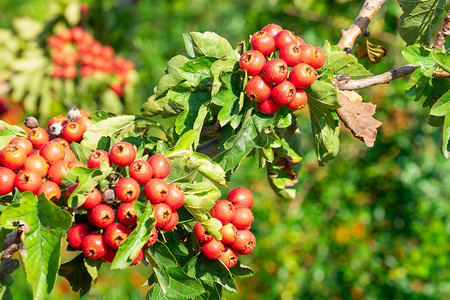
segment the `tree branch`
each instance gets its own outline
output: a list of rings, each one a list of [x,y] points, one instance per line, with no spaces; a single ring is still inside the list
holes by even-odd
[[[445,38],[446,37],[450,35],[450,9],[449,9],[446,14],[442,22],[438,32],[436,36],[436,39],[434,43],[432,48],[440,50],[442,50]]]
[[[343,30],[341,32],[341,38],[338,44],[341,50],[345,51],[347,53],[351,53],[351,50],[359,37],[366,32],[367,27],[384,2],[386,0],[365,0],[364,4],[361,9],[357,17],[354,22],[347,31]]]
[[[212,158],[213,157],[221,152],[219,149],[219,144],[220,140],[219,137],[216,137],[203,143],[199,145],[195,151],[206,155]]]

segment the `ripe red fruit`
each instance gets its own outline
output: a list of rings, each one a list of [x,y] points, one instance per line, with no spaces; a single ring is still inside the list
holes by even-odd
[[[58,143],[53,141],[49,141],[42,146],[39,151],[39,154],[50,164],[60,160],[63,160],[65,156],[65,152],[63,147]]]
[[[109,166],[111,166],[109,155],[106,151],[102,150],[97,150],[93,152],[92,152],[89,157],[88,160],[88,167],[91,169],[100,167],[102,161],[105,159],[108,161]]]
[[[298,36],[295,36],[295,40],[298,46],[303,45],[305,44],[304,40]]]
[[[316,60],[312,63],[311,64],[312,67],[316,69],[320,68],[324,65],[326,60],[326,56],[324,52],[321,48],[316,47]]]
[[[45,194],[46,198],[55,203],[60,199],[61,195],[61,191],[58,185],[52,181],[46,181],[44,182],[43,182],[37,194],[39,195],[43,193]]]
[[[279,25],[275,24],[268,24],[261,30],[264,31],[265,31],[269,33],[273,36],[276,36],[279,32],[283,30]]]
[[[153,227],[152,231],[146,242],[145,246],[143,247],[148,247],[148,248],[153,246],[156,242],[158,237],[158,233],[156,227]]]
[[[135,160],[136,156],[136,151],[133,145],[127,142],[121,141],[112,146],[112,147],[110,151],[110,158],[111,162],[120,167],[128,166],[129,165]]]
[[[22,147],[14,145],[8,145],[0,151],[0,161],[2,165],[12,170],[16,170],[20,168],[24,165],[27,155],[25,151]]]
[[[74,65],[65,65],[64,70],[64,76],[66,79],[70,79],[73,80],[76,76],[76,69]],[[65,63],[70,62],[71,62],[75,59],[73,58],[70,59],[70,61],[67,57],[65,60]]]
[[[28,155],[32,152],[33,148],[33,146],[31,142],[25,138],[23,137],[15,137],[10,140],[9,145],[14,145],[22,147],[25,151],[26,155]]]
[[[289,66],[294,66],[299,63],[301,62],[301,58],[302,54],[300,47],[296,42],[292,42],[285,45],[280,49],[279,54],[280,59],[284,60],[287,64]]]
[[[232,224],[236,226],[236,228],[241,229],[246,229],[250,228],[251,225],[254,220],[254,218],[253,214],[249,208],[245,207],[239,207],[235,209],[235,214],[233,220],[232,219]]]
[[[314,62],[317,58],[316,49],[315,47],[309,44],[305,44],[300,46],[299,46],[301,53],[301,58],[300,62],[305,63],[310,65],[314,63]]]
[[[64,155],[65,153],[63,160],[63,161],[68,162],[68,163],[76,160],[75,154],[74,154],[72,150],[68,149],[64,149]]]
[[[86,130],[79,123],[75,122],[67,122],[63,127],[61,133],[62,137],[70,143],[74,142],[78,142],[82,139],[83,135]]]
[[[225,246],[225,248],[223,252],[219,258],[225,265],[228,268],[232,268],[238,261],[238,252],[232,248],[227,246]]]
[[[59,185],[61,185],[61,180],[63,176],[66,172],[70,170],[70,169],[67,162],[63,161],[58,161],[49,166],[48,175],[51,181],[55,182]]]
[[[202,252],[207,258],[212,259],[218,259],[221,255],[223,252],[225,248],[223,243],[214,239],[210,239],[212,240],[206,243],[201,246]]]
[[[185,197],[185,194],[182,188],[176,184],[169,184],[168,187],[168,194],[164,202],[166,204],[174,211],[178,209],[183,205]]]
[[[83,129],[85,132],[87,129],[87,128],[94,124],[95,124],[93,120],[90,117],[86,116],[80,116],[76,121],[76,123],[80,124],[80,125]]]
[[[270,83],[269,83],[260,76],[255,76],[249,80],[245,88],[245,92],[248,98],[253,101],[255,102],[259,102],[265,100],[270,97],[271,93],[271,87]]]
[[[132,162],[129,168],[130,177],[134,179],[140,184],[146,184],[152,177],[152,169],[150,165],[147,161],[141,160],[137,160],[133,162]]]
[[[145,185],[144,190],[145,197],[152,203],[154,204],[163,202],[167,197],[168,195],[168,186],[166,182],[162,179],[156,178],[152,178],[154,179],[149,180],[147,184]]]
[[[47,132],[42,128],[41,128],[37,127],[39,128],[34,128],[29,131],[28,135],[28,139],[32,144],[34,148],[38,149],[47,142],[49,141],[49,136]]]
[[[256,50],[251,50],[242,54],[240,58],[239,65],[241,70],[246,70],[248,75],[251,76],[255,76],[260,74],[266,62],[264,55],[260,52]]]
[[[288,66],[284,60],[280,59],[272,59],[265,64],[262,70],[263,76],[266,81],[272,83],[279,83],[285,80],[287,77],[289,73]]]
[[[67,121],[67,118],[62,115],[56,115],[49,120],[48,124],[48,128],[49,128],[55,123],[60,123],[63,127]]]
[[[307,96],[306,92],[302,89],[296,89],[296,93],[293,101],[286,105],[290,110],[299,110],[303,108],[307,102]]]
[[[296,37],[294,33],[288,30],[281,30],[281,31],[277,33],[274,37],[276,48],[280,50],[281,48],[282,50],[283,46],[289,43],[295,42],[296,40],[295,36]]]
[[[280,105],[285,105],[289,103],[294,99],[296,90],[295,86],[290,82],[286,80],[282,82],[277,84],[273,87],[271,96],[272,96],[273,101],[279,104]]]
[[[258,111],[264,114],[272,115],[279,111],[279,110],[281,107],[280,105],[272,100],[272,98],[269,98],[265,100],[257,103],[257,107]]]
[[[230,244],[234,242],[236,238],[237,232],[237,228],[231,223],[229,223],[221,227],[220,231],[222,234],[222,239],[221,241],[226,244]]]
[[[134,201],[139,197],[140,191],[140,187],[138,182],[134,179],[130,177],[122,177],[117,183],[115,187],[115,194],[117,198],[123,202],[130,202]]]
[[[16,175],[11,169],[4,167],[0,167],[0,195],[5,195],[11,193],[14,188],[14,179]]]
[[[71,248],[75,250],[81,250],[83,240],[86,236],[90,234],[92,230],[91,229],[89,225],[80,223],[81,224],[75,224],[69,229],[68,233],[67,240]]]
[[[104,234],[103,232],[105,242],[112,248],[114,249],[118,249],[121,244],[125,241],[130,234],[131,232],[130,228],[125,225],[121,223],[113,223],[105,229]]]
[[[82,246],[82,250],[85,256],[92,259],[97,259],[101,258],[105,255],[106,251],[106,247],[108,247],[108,246],[104,240],[103,235],[98,233],[90,233],[83,239]]]
[[[92,209],[100,204],[102,200],[102,196],[100,192],[97,188],[93,188],[89,193],[85,201],[81,206],[77,208],[77,210],[86,209]]]
[[[231,246],[233,248],[240,254],[246,255],[252,252],[256,244],[256,240],[253,234],[248,230],[238,230],[235,242],[232,243]]]
[[[201,224],[202,223],[197,222],[194,227],[194,233],[198,240],[201,242],[205,243],[211,241],[213,238],[206,230]]]
[[[316,79],[318,75],[314,68],[307,64],[303,63],[300,63],[294,67],[291,71],[288,80],[293,83],[296,88],[301,88],[301,89],[305,88],[313,83]]]
[[[170,163],[164,155],[160,154],[155,154],[149,158],[148,162],[150,165],[152,169],[152,177],[155,178],[165,179],[170,173],[172,168]]]
[[[137,224],[137,216],[135,211],[133,208],[133,202],[128,202],[130,203],[124,203],[120,205],[117,211],[117,216],[120,222],[124,223],[123,224],[132,226]]]
[[[275,41],[273,35],[265,31],[259,31],[252,35],[251,40],[251,44],[253,49],[261,52],[262,54],[267,55],[271,54],[275,49]]]
[[[172,210],[172,214],[170,219],[168,223],[160,228],[161,230],[165,231],[169,231],[175,228],[178,223],[179,219],[178,213],[176,211]]]
[[[105,228],[112,224],[114,221],[115,217],[114,210],[108,205],[104,204],[100,204],[95,207],[91,210],[88,210],[88,219],[91,224],[100,228]]]
[[[226,200],[220,200],[215,203],[215,204],[213,208],[213,217],[221,221],[222,225],[229,223],[233,220],[235,212],[234,206],[233,205],[230,201]]]
[[[77,167],[81,167],[86,168],[86,166],[83,162],[74,160],[75,161],[72,161],[68,162],[69,169],[71,169]]]
[[[248,208],[251,209],[253,205],[254,201],[254,198],[251,192],[251,191],[244,187],[239,187],[234,189],[228,194],[227,200],[231,201],[235,207],[243,206]]]
[[[170,207],[163,203],[160,203],[153,205],[154,211],[154,216],[156,220],[155,228],[160,228],[168,224],[171,218],[172,214]]]
[[[21,192],[25,192],[28,191],[37,194],[42,184],[42,178],[36,172],[29,170],[22,170],[15,176],[14,180],[14,184],[17,189]]]
[[[104,256],[100,258],[106,262],[113,262],[114,259],[116,255],[118,250],[112,248],[106,244],[105,251],[106,249]]]
[[[39,174],[43,179],[47,174],[49,167],[48,163],[47,162],[42,156],[38,155],[31,155],[26,158],[23,168],[25,170],[32,170]]]
[[[142,261],[143,257],[144,253],[143,255],[143,251],[141,248],[138,254],[134,259],[130,265],[130,266],[137,265]]]

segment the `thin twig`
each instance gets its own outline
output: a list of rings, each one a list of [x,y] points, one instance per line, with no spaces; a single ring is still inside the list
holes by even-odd
[[[346,53],[350,53],[354,45],[359,37],[366,32],[367,27],[384,2],[386,0],[366,0],[363,5],[357,17],[354,22],[347,31],[343,30],[341,32],[341,38],[338,44],[341,50],[345,51]]]
[[[438,32],[436,36],[436,39],[433,45],[434,50],[435,49],[442,50],[445,38],[446,37],[450,35],[450,9],[449,9],[446,14],[441,24]]]

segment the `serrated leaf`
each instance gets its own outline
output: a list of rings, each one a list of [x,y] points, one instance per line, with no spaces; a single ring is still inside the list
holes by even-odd
[[[304,89],[307,94],[308,98],[308,103],[312,103],[314,105],[319,106],[326,109],[337,109],[341,107],[338,100],[338,93],[332,84],[327,82],[321,81],[315,81],[312,85]]]
[[[431,51],[419,44],[415,44],[407,47],[402,51],[402,53],[405,59],[410,63],[418,66],[425,69],[434,67],[435,63],[432,57],[431,56]]]
[[[207,81],[212,83],[211,67],[216,60],[217,62],[217,58],[204,56],[206,57],[200,57],[190,61],[186,62],[183,66],[178,69],[178,73],[183,79],[187,81],[188,84],[195,86],[200,86],[206,88],[207,86]]]
[[[345,53],[338,48],[330,47],[329,51],[325,51],[327,57],[324,66],[320,70],[321,73],[324,73],[328,71],[335,75],[342,74],[346,74],[352,77],[360,77],[369,76],[373,74],[365,69],[363,65],[359,64],[357,60],[353,55]]]
[[[432,54],[432,58],[444,71],[449,72],[450,72],[450,54],[448,53],[437,52],[433,52]]]
[[[241,56],[235,51],[227,40],[213,32],[206,32],[202,33],[198,32],[191,32],[190,35],[193,47],[194,52],[197,57],[204,56],[209,56],[217,58],[229,58],[238,61]],[[188,52],[189,56],[192,54]]]
[[[425,45],[429,45],[433,32],[433,28],[437,23],[446,3],[446,0],[398,0],[399,3],[404,13],[400,17],[398,30],[401,37],[408,45],[416,43],[420,43]]]
[[[127,238],[119,247],[114,260],[111,265],[111,269],[122,269],[130,266],[130,265],[139,252],[145,244],[152,231],[152,230],[156,223],[156,220],[153,216],[153,207],[150,205],[146,205],[141,203],[135,202],[133,206],[138,218],[137,226],[136,227]]]
[[[239,62],[233,59],[220,59],[213,63],[211,67],[211,72],[213,79],[212,91],[212,96],[216,95],[219,91],[222,86],[222,83],[220,79],[224,79],[224,77],[221,77],[221,74],[226,73],[231,73]],[[227,84],[228,87],[231,84]]]
[[[168,91],[171,87],[175,86],[184,81],[184,79],[179,73],[178,69],[182,67],[186,63],[191,60],[189,58],[183,55],[178,55],[171,58],[167,64],[167,74],[162,77],[159,81],[156,88],[156,97],[159,97]]]
[[[366,38],[363,43],[364,44],[356,45],[355,48],[355,56],[361,59],[364,58],[368,59],[369,64],[373,65],[379,63],[384,56],[386,56],[387,50],[383,46],[372,44],[374,43],[369,42],[367,38]]]
[[[71,286],[74,292],[79,292],[80,297],[88,293],[90,289],[93,280],[84,263],[84,255],[85,254],[81,253],[71,260],[62,264],[61,265],[58,272],[59,275],[67,279]]]
[[[170,90],[168,94],[173,102],[180,104],[184,107],[184,111],[179,114],[175,122],[175,129],[176,133],[180,135],[186,131],[194,128],[194,124],[197,118],[194,116],[197,116],[203,104],[206,104],[210,99],[210,92],[177,92]]]
[[[444,116],[450,114],[450,90],[449,90],[440,98],[437,101],[432,107],[430,111],[430,114],[436,116]]]
[[[102,260],[96,259],[91,259],[87,257],[84,257],[84,264],[90,276],[95,283],[97,281],[98,273],[99,270],[103,262]]]
[[[35,299],[44,299],[50,292],[53,288],[55,281],[60,261],[61,244],[61,240],[70,227],[72,222],[72,215],[66,211],[61,209],[49,200],[43,194],[38,197],[29,192],[23,192],[21,203],[14,203],[5,208],[1,216],[1,225],[6,228],[15,229],[17,221],[21,221],[29,226],[29,231],[24,234],[24,244],[27,251],[25,262],[25,266],[27,278],[33,289],[33,294]]]
[[[84,146],[92,150],[96,150],[97,144],[101,137],[106,136],[114,136],[118,134],[123,130],[133,125],[140,120],[142,120],[142,117],[133,115],[124,115],[106,119],[94,124],[90,126],[84,134],[81,143]]]

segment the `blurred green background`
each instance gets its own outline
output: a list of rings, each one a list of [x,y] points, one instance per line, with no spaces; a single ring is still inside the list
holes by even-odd
[[[374,147],[369,149],[342,128],[340,155],[325,167],[318,167],[312,143],[312,135],[307,112],[299,112],[299,122],[303,129],[304,158],[296,197],[290,203],[277,198],[268,185],[263,171],[257,169],[257,159],[250,158],[232,178],[228,188],[222,190],[225,195],[236,186],[246,186],[254,192],[255,197],[253,230],[257,239],[257,246],[252,254],[241,259],[256,271],[255,277],[238,280],[239,294],[231,298],[238,299],[450,299],[450,203],[450,164],[439,151],[439,131],[427,125],[427,116],[421,104],[404,95],[405,78],[389,84],[362,91],[364,99],[375,103],[378,107],[375,117],[383,122]],[[140,100],[132,112],[139,111],[141,104],[150,96],[170,57],[184,53],[182,33],[192,31],[215,31],[235,45],[269,23],[276,23],[303,37],[306,42],[318,46],[327,38],[333,45],[338,42],[341,30],[349,27],[360,9],[361,1],[348,0],[234,1],[177,0],[173,1],[86,1],[91,9],[86,22],[97,39],[114,47],[119,54],[134,61],[141,79],[136,92]],[[396,33],[396,26],[401,10],[396,2],[386,2],[370,26],[370,41],[387,47],[388,53],[380,64],[370,67],[373,73],[380,73],[404,64],[401,51],[405,45]],[[99,281],[84,299],[135,299],[145,296],[148,287],[140,287],[151,271],[143,265],[130,270],[111,272],[107,266],[102,267]],[[45,22],[48,0],[1,0],[0,5],[0,28],[10,28],[13,18],[25,15]],[[22,272],[18,270],[12,275],[16,281],[11,290],[16,299],[31,299],[31,288],[27,285]],[[77,298],[65,280],[60,279],[49,299]]]

